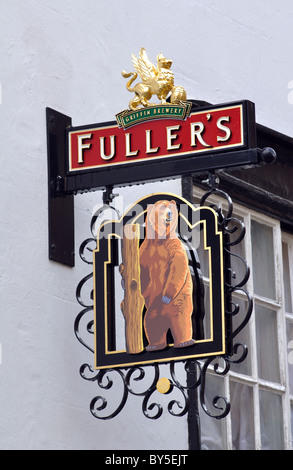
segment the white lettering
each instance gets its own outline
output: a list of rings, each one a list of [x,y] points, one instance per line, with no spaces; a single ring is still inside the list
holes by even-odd
[[[159,149],[159,147],[153,148],[152,149],[151,138],[151,130],[146,130],[146,153],[156,153]]]
[[[125,136],[126,155],[126,157],[136,156],[138,154],[138,150],[131,151],[131,142],[130,137],[131,139],[131,135],[130,133],[126,133]]]
[[[102,159],[104,160],[108,160],[112,159],[115,155],[116,150],[115,141],[116,136],[115,135],[111,135],[110,138],[110,153],[107,155],[106,156],[105,149],[105,137],[100,137],[100,154]]]
[[[167,150],[171,150],[178,149],[181,147],[181,144],[173,144],[172,141],[176,139],[178,136],[178,134],[174,134],[173,136],[172,132],[176,130],[179,130],[181,126],[179,125],[177,125],[175,126],[168,127],[166,128],[167,132]]]
[[[191,131],[191,146],[197,146],[196,139],[197,138],[200,143],[205,147],[212,147],[212,146],[206,143],[203,138],[201,134],[204,132],[205,128],[204,124],[201,122],[194,122],[196,123],[191,123],[190,127]]]
[[[105,464],[116,465],[128,465],[134,467],[132,468],[136,468],[138,464],[140,457],[125,456],[121,457],[114,454],[113,453],[111,457],[106,457],[105,462]]]
[[[88,134],[79,135],[77,136],[78,140],[78,163],[80,164],[84,163],[83,156],[83,149],[88,149],[91,147],[91,143],[83,143],[83,140],[86,139],[91,139],[92,137],[92,133]]]
[[[223,125],[221,121],[225,121],[229,122],[230,121],[230,117],[229,116],[225,116],[220,118],[217,120],[217,125],[218,129],[223,131],[225,132],[225,136],[221,137],[222,136],[217,136],[217,141],[220,142],[224,142],[229,140],[231,136],[231,131],[228,127]]]
[[[149,457],[149,464],[152,465],[156,464],[161,465],[170,465],[179,466],[184,465],[186,464],[186,460],[187,454],[169,454],[157,455],[151,454]]]

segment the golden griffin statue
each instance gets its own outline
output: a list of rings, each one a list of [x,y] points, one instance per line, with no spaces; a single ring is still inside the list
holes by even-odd
[[[127,90],[135,93],[135,97],[129,102],[129,106],[130,110],[135,111],[138,107],[142,106],[144,107],[155,106],[155,104],[149,101],[155,94],[164,106],[167,102],[168,95],[171,93],[170,100],[172,104],[179,104],[180,101],[186,101],[186,92],[182,86],[174,86],[174,76],[171,70],[172,60],[165,58],[161,53],[157,57],[157,67],[155,67],[149,59],[144,48],[141,48],[138,58],[132,54],[132,60],[134,67],[137,72],[132,72],[128,73],[122,70],[122,75],[125,79],[131,77],[126,86]],[[137,79],[138,73],[142,81],[141,82],[132,87],[132,83]]]

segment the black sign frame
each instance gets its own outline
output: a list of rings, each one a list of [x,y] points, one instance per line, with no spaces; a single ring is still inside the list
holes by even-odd
[[[143,212],[136,214],[135,221],[143,225],[147,206],[161,199],[166,200],[174,200],[179,208],[183,204],[187,210],[190,221],[196,216],[197,221],[193,228],[202,224],[206,245],[205,249],[210,250],[210,293],[211,305],[209,314],[211,329],[209,338],[199,337],[203,328],[194,320],[194,324],[197,336],[195,344],[186,348],[176,349],[169,345],[166,349],[159,351],[143,351],[137,354],[130,354],[123,350],[116,350],[115,343],[115,293],[114,267],[118,265],[118,248],[123,232],[123,227],[133,220],[134,205],[117,221],[109,221],[101,226],[101,236],[98,233],[97,248],[94,252],[94,296],[95,350],[95,368],[100,369],[126,367],[149,364],[159,362],[163,363],[191,358],[197,358],[222,355],[226,352],[225,329],[225,307],[223,238],[216,212],[210,207],[195,207],[184,199],[173,194],[163,193],[157,193],[145,197],[138,202]],[[186,224],[185,215],[179,214],[179,225]],[[188,230],[192,229],[192,223],[188,221]],[[194,305],[195,312],[198,306]]]

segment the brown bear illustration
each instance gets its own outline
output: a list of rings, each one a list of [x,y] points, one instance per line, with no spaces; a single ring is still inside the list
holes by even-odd
[[[181,348],[194,344],[191,319],[193,310],[192,293],[192,281],[189,269],[187,254],[183,245],[176,233],[178,218],[178,213],[175,201],[162,200],[148,206],[146,221],[146,236],[139,250],[141,273],[141,292],[145,300],[146,310],[144,322],[145,331],[149,344],[145,350],[152,351],[164,349],[167,345],[167,333],[170,328],[174,341],[174,348]]]

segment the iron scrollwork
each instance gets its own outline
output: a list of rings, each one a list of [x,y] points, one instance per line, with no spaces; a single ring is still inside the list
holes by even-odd
[[[247,345],[240,342],[234,342],[235,337],[240,333],[247,324],[252,314],[253,306],[253,300],[249,292],[244,288],[250,276],[250,269],[245,259],[231,251],[232,247],[240,243],[244,238],[246,231],[244,223],[233,216],[233,204],[229,195],[223,191],[219,189],[219,178],[214,173],[210,173],[208,181],[211,189],[201,198],[200,205],[204,205],[210,197],[217,196],[226,202],[227,207],[225,213],[221,205],[215,204],[211,204],[218,214],[219,225],[224,233],[224,260],[225,294],[226,340],[227,352],[224,356],[216,358],[210,358],[206,360],[202,368],[200,390],[200,402],[205,413],[212,417],[219,419],[226,417],[230,411],[230,404],[226,397],[218,395],[214,397],[212,404],[216,412],[212,413],[207,407],[205,399],[205,395],[206,375],[209,367],[213,367],[213,370],[216,375],[225,375],[229,372],[231,364],[241,363],[246,359],[248,352]],[[240,306],[232,299],[235,293],[241,293],[246,300],[247,304],[246,310],[243,314],[244,318],[237,328],[233,329],[233,318],[241,312]],[[243,274],[241,279],[237,280],[236,275],[231,266],[231,261],[233,258],[239,260],[243,267]],[[220,364],[221,360],[223,365],[221,369]],[[233,280],[237,281],[233,284]]]
[[[206,397],[206,382],[208,371],[217,376],[224,376],[229,372],[231,364],[243,362],[247,356],[248,350],[246,345],[240,342],[235,342],[235,338],[247,324],[252,314],[253,304],[251,296],[244,288],[249,277],[249,268],[245,260],[240,256],[232,251],[233,247],[241,242],[245,235],[245,227],[242,221],[233,216],[233,204],[229,195],[218,188],[219,181],[215,174],[209,174],[209,183],[210,189],[202,198],[200,202],[201,207],[208,203],[217,213],[219,226],[223,233],[224,251],[225,303],[226,335],[226,354],[218,357],[210,357],[204,360],[187,359],[179,363],[172,361],[167,364],[155,364],[122,368],[96,370],[89,364],[83,364],[80,368],[80,374],[83,379],[95,383],[103,393],[99,394],[93,398],[90,404],[90,411],[94,417],[103,420],[112,419],[122,411],[131,395],[142,398],[142,411],[145,417],[153,420],[161,417],[164,411],[163,400],[168,413],[178,417],[183,416],[189,411],[191,390],[199,390],[199,401],[203,410],[208,416],[218,419],[224,418],[230,411],[230,404],[226,397],[217,394],[212,400],[212,411],[208,405]],[[74,325],[74,332],[79,342],[94,354],[93,339],[93,314],[94,310],[93,291],[93,272],[85,276],[79,283],[76,289],[76,298],[82,309],[76,318]],[[115,207],[111,205],[112,199],[107,191],[107,198],[104,198],[104,205],[96,212],[92,218],[90,226],[92,237],[85,240],[80,246],[79,255],[82,261],[89,265],[93,264],[93,251],[96,246],[96,240],[94,232],[95,224],[103,217],[106,210],[112,210],[119,216]],[[246,300],[247,307],[243,319],[237,327],[233,330],[233,320],[242,310],[232,297],[236,293]],[[242,278],[238,281],[230,264],[233,257],[242,263],[244,273]],[[163,394],[158,392],[157,386],[163,373],[165,377],[168,371],[169,390]],[[226,202],[225,212],[219,204],[209,204],[208,199],[217,196]]]

